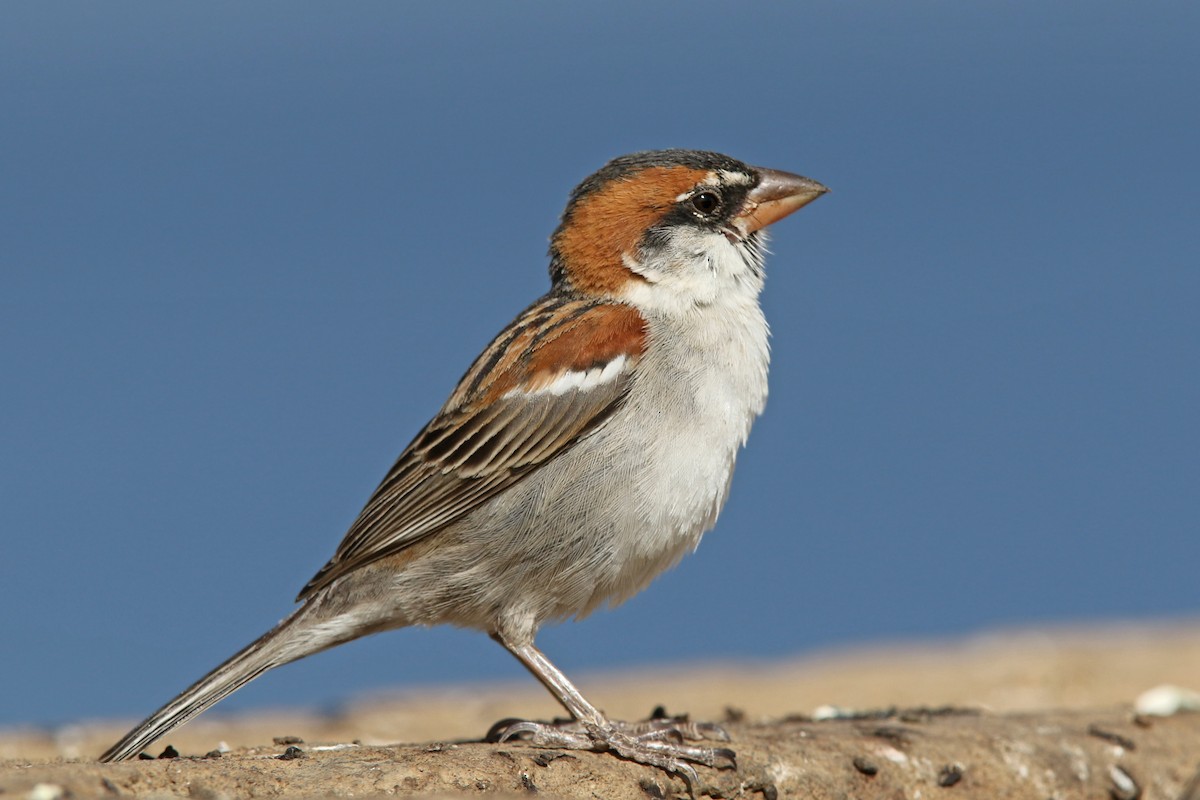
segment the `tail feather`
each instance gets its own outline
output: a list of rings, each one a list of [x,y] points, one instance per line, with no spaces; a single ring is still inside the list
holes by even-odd
[[[101,762],[121,761],[134,756],[155,740],[191,719],[266,671],[331,646],[336,642],[316,642],[299,629],[307,626],[296,624],[307,616],[308,607],[302,607],[275,627],[204,676],[134,728],[100,757]]]

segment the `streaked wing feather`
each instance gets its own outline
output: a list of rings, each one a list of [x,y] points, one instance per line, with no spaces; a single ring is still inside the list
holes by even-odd
[[[368,502],[331,560],[299,594],[302,600],[353,569],[406,548],[472,510],[521,478],[525,473],[550,461],[608,418],[625,397],[630,381],[628,372],[603,385],[558,395],[508,396],[479,407],[443,412],[409,445]]]
[[[563,452],[610,417],[627,395],[633,369],[645,347],[644,320],[633,308],[555,291],[533,304],[500,333],[466,373],[446,405],[403,452],[352,525],[332,559],[299,594],[302,600],[354,569],[408,547],[469,512]]]

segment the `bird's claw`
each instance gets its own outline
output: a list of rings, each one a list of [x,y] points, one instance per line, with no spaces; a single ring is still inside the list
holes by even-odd
[[[504,742],[515,740],[525,741],[537,747],[588,750],[594,749],[592,740],[585,730],[571,728],[578,723],[560,724],[551,724],[528,721],[513,721],[498,729],[494,727],[487,737],[489,741]]]
[[[628,723],[617,721],[588,722],[572,721],[553,724],[519,720],[499,723],[489,732],[488,741],[520,740],[539,747],[611,752],[627,760],[661,769],[682,778],[686,784],[690,796],[694,798],[701,780],[692,763],[718,769],[736,769],[736,755],[730,748],[707,748],[684,744],[685,740],[714,739],[729,741],[728,734],[718,726],[657,717],[644,722]]]

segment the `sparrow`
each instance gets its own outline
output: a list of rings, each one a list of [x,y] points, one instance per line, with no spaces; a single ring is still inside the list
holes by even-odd
[[[758,301],[764,283],[765,228],[827,192],[824,186],[800,175],[754,167],[719,153],[674,149],[640,152],[616,158],[579,184],[570,196],[549,248],[551,288],[503,329],[472,364],[437,415],[416,435],[375,490],[328,563],[303,587],[293,613],[144,720],[100,757],[105,763],[126,759],[268,670],[369,634],[414,625],[450,624],[484,631],[514,655],[551,692],[572,717],[567,723],[510,722],[493,732],[495,740],[523,739],[537,746],[605,751],[682,776],[691,790],[698,776],[692,764],[734,767],[733,751],[687,744],[696,738],[728,738],[716,727],[667,718],[632,724],[606,718],[534,644],[542,624],[586,616],[603,604],[621,604],[696,547],[725,502],[736,458],[767,398],[768,327]]]

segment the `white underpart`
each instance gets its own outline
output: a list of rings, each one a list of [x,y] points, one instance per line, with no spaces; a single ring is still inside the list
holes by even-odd
[[[670,233],[669,245],[654,253],[651,259],[628,253],[623,256],[624,266],[644,278],[644,282],[631,282],[624,291],[623,298],[637,307],[673,314],[683,314],[691,307],[727,303],[740,304],[748,301],[757,304],[757,298],[762,288],[762,277],[748,266],[737,246],[722,233],[689,228],[680,228]]]
[[[620,299],[639,307],[648,322],[648,344],[627,402],[609,427],[589,442],[600,448],[614,447],[605,457],[611,474],[627,476],[610,498],[593,492],[586,498],[591,507],[604,509],[609,519],[624,519],[626,524],[615,531],[611,552],[621,554],[621,570],[593,582],[617,602],[641,588],[655,575],[697,545],[703,532],[712,526],[725,499],[738,449],[744,444],[753,421],[763,410],[767,393],[768,329],[757,300],[762,286],[761,273],[720,232],[678,229],[652,250],[626,257],[626,265],[646,279],[628,283]]]
[[[586,391],[610,382],[623,372],[628,359],[623,353],[603,366],[583,371],[575,370],[564,371],[547,384],[532,390],[521,387],[515,388],[506,393],[504,397],[523,395],[527,396],[548,395],[560,396],[571,390]]]
[[[646,280],[630,280],[616,299],[637,306],[645,322],[645,348],[638,360],[617,357],[600,367],[548,375],[514,391],[518,400],[532,400],[535,393],[561,393],[564,398],[631,376],[623,402],[601,423],[541,469],[531,470],[520,481],[450,527],[455,538],[425,559],[416,559],[393,577],[395,585],[382,602],[397,602],[395,614],[412,623],[446,622],[503,632],[513,642],[531,642],[538,628],[548,621],[587,614],[605,603],[627,599],[694,548],[715,521],[726,497],[737,454],[767,399],[768,329],[757,300],[763,279],[753,260],[717,231],[680,230],[654,239],[650,248],[630,255],[626,262]]]

